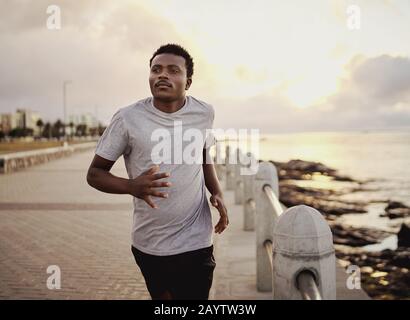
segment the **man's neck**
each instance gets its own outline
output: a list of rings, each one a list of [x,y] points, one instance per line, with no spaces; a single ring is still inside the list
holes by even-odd
[[[182,108],[184,106],[186,97],[184,96],[179,99],[172,101],[166,101],[160,100],[154,97],[153,99],[153,103],[154,107],[165,113],[172,113],[176,112]]]

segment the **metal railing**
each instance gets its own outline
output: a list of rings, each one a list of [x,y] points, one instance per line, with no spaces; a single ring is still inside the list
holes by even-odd
[[[297,275],[296,279],[296,283],[302,297],[302,299],[307,300],[322,300],[322,298],[319,290],[316,283],[315,278],[312,272],[307,270],[303,270]]]
[[[243,204],[244,214],[244,230],[256,230],[257,254],[257,286],[259,291],[273,291],[273,299],[299,299],[310,300],[335,299],[336,291],[335,258],[334,254],[332,236],[329,226],[321,214],[313,208],[303,205],[286,208],[279,202],[279,185],[277,172],[275,166],[269,162],[260,162],[256,175],[251,176],[247,175],[239,176],[241,163],[233,163],[228,158],[233,155],[235,159],[239,159],[240,148],[234,154],[227,147],[225,159],[225,168],[228,190],[235,191],[235,204]]]
[[[264,185],[262,189],[265,194],[268,198],[272,207],[273,214],[275,214],[278,216],[282,214],[284,210],[283,209],[271,186],[267,184],[265,185]]]
[[[273,270],[273,244],[271,240],[266,240],[263,245],[266,250],[266,253],[268,257],[272,270]]]

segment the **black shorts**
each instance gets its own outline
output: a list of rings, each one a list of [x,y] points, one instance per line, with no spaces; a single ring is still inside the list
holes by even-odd
[[[158,256],[147,254],[131,246],[135,260],[141,271],[144,277],[148,291],[153,299],[158,299],[164,292],[168,291],[171,295],[173,299],[198,300],[207,300],[213,279],[213,272],[216,265],[213,253],[213,245],[209,247],[174,255],[164,256]]]

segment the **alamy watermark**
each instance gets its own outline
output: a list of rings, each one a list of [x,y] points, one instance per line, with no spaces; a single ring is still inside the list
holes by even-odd
[[[46,25],[47,29],[52,30],[60,30],[61,28],[61,10],[59,6],[57,5],[49,5],[46,10],[46,12],[48,16],[46,21]]]
[[[151,142],[155,143],[151,151],[151,159],[154,164],[209,164],[213,163],[220,164],[224,163],[228,160],[229,164],[241,164],[241,175],[252,175],[256,173],[258,169],[258,160],[249,153],[246,154],[238,153],[235,147],[237,141],[247,141],[247,145],[258,154],[259,150],[259,129],[208,129],[202,130],[195,128],[188,128],[183,131],[182,121],[174,121],[172,130],[161,128],[154,130],[151,135]],[[220,148],[217,143],[216,136],[222,141],[228,138],[234,142],[230,146],[230,153],[227,159],[222,157]],[[203,156],[203,150],[209,148],[216,144],[216,156],[214,160],[208,156],[204,159]]]
[[[57,265],[49,265],[47,269],[47,274],[52,274],[47,278],[46,285],[49,290],[56,290],[61,289],[61,270],[59,266]]]
[[[346,281],[346,285],[348,289],[352,290],[357,289],[361,289],[361,274],[360,267],[356,265],[349,265],[347,269],[346,268],[346,273],[350,274],[347,279]]]
[[[361,10],[359,6],[357,5],[349,5],[346,11],[347,15],[347,19],[346,24],[348,29],[351,30],[359,30],[361,27]]]

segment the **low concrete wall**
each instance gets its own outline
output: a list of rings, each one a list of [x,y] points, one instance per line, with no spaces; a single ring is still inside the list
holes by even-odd
[[[5,154],[0,156],[0,173],[4,174],[18,171],[25,168],[38,164],[44,163],[54,159],[56,159],[71,155],[75,152],[85,151],[96,147],[96,142],[89,142],[73,145],[67,145],[60,147],[49,148],[13,153]]]

